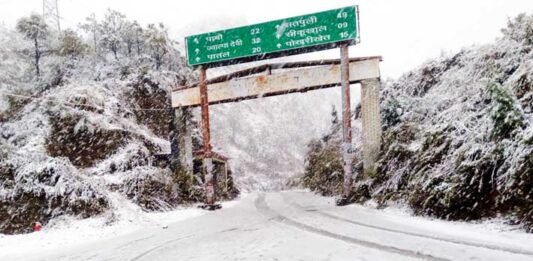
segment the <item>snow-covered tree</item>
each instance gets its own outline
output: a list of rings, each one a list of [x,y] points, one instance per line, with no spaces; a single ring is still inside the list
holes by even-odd
[[[144,32],[143,28],[139,25],[137,21],[135,21],[133,22],[133,26],[132,28],[134,32],[135,45],[137,53],[137,55],[141,56],[141,52],[143,47],[143,32]]]
[[[57,51],[57,53],[61,56],[77,57],[85,53],[88,47],[82,40],[77,33],[72,30],[68,29],[62,32],[60,39],[60,45]]]
[[[522,42],[527,45],[533,45],[533,15],[527,15],[523,13],[512,19],[509,19],[507,27],[502,29],[502,33],[508,38],[514,40],[518,42]]]
[[[99,33],[100,31],[99,26],[100,26],[98,22],[94,13],[92,15],[86,18],[86,23],[80,24],[79,27],[86,32],[92,34],[92,39],[94,51],[97,55],[98,53],[98,47]]]
[[[114,10],[109,9],[105,15],[104,19],[100,25],[99,28],[101,36],[100,43],[102,46],[112,52],[115,58],[118,59],[118,55],[121,45],[123,41],[122,36],[123,32],[126,28],[128,23],[124,14]]]
[[[139,56],[141,53],[141,48],[143,40],[142,37],[143,30],[137,21],[129,22],[131,21],[126,21],[125,25],[121,33],[121,38],[125,45],[126,49],[126,54],[130,57],[135,51]]]
[[[40,66],[40,62],[41,58],[44,53],[43,48],[43,42],[48,38],[49,34],[48,27],[42,17],[41,15],[33,14],[28,17],[24,17],[17,21],[17,31],[21,33],[28,39],[32,41],[34,46],[33,54],[31,55],[32,59],[33,57],[36,74],[39,77],[41,73]]]
[[[159,70],[161,66],[166,55],[170,52],[171,46],[171,42],[168,36],[168,31],[166,27],[161,23],[158,25],[150,24],[145,32],[146,44],[149,53],[155,64],[156,69]]]

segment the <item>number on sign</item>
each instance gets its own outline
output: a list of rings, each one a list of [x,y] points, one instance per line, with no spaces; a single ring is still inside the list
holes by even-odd
[[[342,22],[344,23],[339,23],[337,24],[337,28],[340,29],[346,28],[348,27],[348,23],[346,22]]]
[[[348,32],[342,32],[339,34],[341,38],[347,38],[349,36]]]
[[[250,35],[255,35],[260,33],[260,29],[258,28],[253,28],[254,29],[251,29],[250,33],[252,34]]]
[[[252,49],[252,53],[255,53],[253,54],[257,53],[261,53],[261,47],[253,47]]]
[[[346,19],[348,17],[348,13],[346,12],[340,12],[337,14],[337,18],[340,19]]]
[[[257,37],[258,38],[253,38],[252,40],[252,44],[257,44],[261,43],[261,38]]]

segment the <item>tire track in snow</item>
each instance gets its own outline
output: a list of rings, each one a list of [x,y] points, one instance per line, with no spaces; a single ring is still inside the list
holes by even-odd
[[[518,254],[522,255],[533,256],[533,252],[525,250],[511,248],[488,244],[479,243],[460,240],[451,239],[435,236],[423,234],[396,229],[378,226],[358,221],[351,220],[346,218],[331,214],[321,211],[314,209],[310,210],[310,209],[297,203],[290,199],[286,193],[281,193],[283,200],[292,206],[304,211],[317,213],[317,214],[333,219],[349,223],[356,225],[370,228],[389,232],[401,234],[440,241],[461,245],[469,246],[487,249],[492,250],[496,250],[514,254]]]
[[[137,261],[158,249],[159,249],[166,246],[171,243],[172,243],[185,239],[193,237],[193,235],[191,235],[187,236],[181,237],[166,241],[161,244],[151,248],[132,258],[130,261]]]
[[[259,194],[254,203],[256,208],[263,214],[278,222],[298,228],[306,232],[317,234],[349,243],[383,251],[426,260],[443,261],[450,261],[452,260],[432,256],[415,251],[379,244],[350,237],[335,233],[298,222],[288,218],[276,212],[268,206],[265,200],[265,194]]]

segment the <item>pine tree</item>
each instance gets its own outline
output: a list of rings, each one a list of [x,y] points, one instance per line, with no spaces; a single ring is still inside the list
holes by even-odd
[[[40,61],[43,54],[43,50],[42,46],[44,41],[48,38],[49,34],[48,27],[42,17],[41,15],[33,14],[29,17],[24,17],[17,21],[17,31],[23,34],[25,38],[33,41],[34,49],[32,57],[33,57],[37,77],[41,76],[40,75]]]
[[[123,33],[127,26],[127,22],[124,15],[120,12],[113,10],[109,9],[105,15],[104,19],[99,27],[101,36],[100,43],[102,46],[112,52],[115,58],[118,59],[118,55],[120,48],[121,44],[123,41],[122,37]]]

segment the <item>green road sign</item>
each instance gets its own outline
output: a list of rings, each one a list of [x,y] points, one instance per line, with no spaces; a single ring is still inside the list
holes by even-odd
[[[202,65],[210,67],[282,56],[332,48],[336,47],[340,43],[354,44],[359,37],[357,5],[343,8],[267,22],[224,30],[190,36],[186,37],[187,63],[192,66]]]

